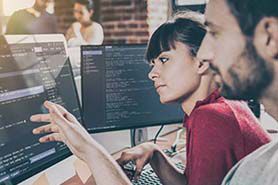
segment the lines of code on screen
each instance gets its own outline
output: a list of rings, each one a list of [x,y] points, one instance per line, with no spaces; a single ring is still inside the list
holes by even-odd
[[[153,82],[148,79],[148,74],[151,68],[144,58],[146,45],[112,45],[110,46],[84,46],[82,49],[82,80],[84,123],[88,130],[93,132],[118,129],[141,127],[153,125],[172,123],[176,123],[182,120],[183,114],[179,106],[175,105],[162,105],[156,92],[153,86]]]

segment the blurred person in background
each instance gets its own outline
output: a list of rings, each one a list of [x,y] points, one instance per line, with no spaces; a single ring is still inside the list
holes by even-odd
[[[92,21],[92,19],[94,12],[94,4],[92,0],[75,0],[74,6],[74,10],[73,10],[76,21],[70,27],[67,31],[66,36],[66,38],[68,42],[68,46],[70,47],[84,45],[92,44],[93,45],[98,45],[102,44],[104,37],[103,29],[101,25],[99,23]]]
[[[46,34],[57,33],[57,21],[55,16],[47,12],[46,10],[51,0],[36,0],[33,6],[29,8],[20,10],[13,13],[7,25],[7,29],[6,34]]]

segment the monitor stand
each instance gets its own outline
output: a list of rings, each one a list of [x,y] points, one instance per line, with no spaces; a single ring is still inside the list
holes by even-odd
[[[153,139],[155,136],[160,127],[161,126],[153,126],[155,127],[138,128],[136,129],[136,133],[135,142],[133,141],[134,129],[121,130],[117,131],[109,132],[97,133],[91,134],[95,140],[103,146],[108,150],[108,152],[112,154],[120,151],[125,148],[128,148],[132,146],[135,146],[143,142],[149,141]],[[170,125],[165,126],[160,135],[163,135],[170,132],[174,131],[181,127],[180,123],[176,124]],[[161,140],[161,137],[157,139]]]
[[[142,143],[148,141],[148,132],[147,128],[140,128],[136,129],[131,129],[130,131],[130,135],[131,147],[133,147]]]

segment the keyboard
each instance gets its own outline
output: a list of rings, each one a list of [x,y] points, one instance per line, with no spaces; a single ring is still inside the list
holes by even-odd
[[[141,174],[138,180],[137,181],[133,180],[131,181],[133,185],[162,185],[162,184],[157,176],[154,172],[150,165],[146,165],[141,173]],[[183,163],[181,162],[174,162],[174,163],[179,170],[184,171],[185,169],[185,167]],[[127,164],[126,163],[125,168],[134,169],[135,167],[133,163],[131,162]]]

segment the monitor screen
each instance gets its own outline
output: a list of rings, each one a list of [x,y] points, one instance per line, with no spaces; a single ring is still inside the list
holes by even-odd
[[[68,148],[63,143],[55,142],[45,144],[41,144],[37,141],[42,135],[37,136],[32,134],[32,130],[37,127],[43,125],[43,123],[31,123],[30,116],[39,113],[47,113],[47,111],[43,106],[43,101],[48,100],[57,103],[65,107],[81,121],[80,109],[72,74],[70,63],[67,58],[63,37],[59,35],[47,36],[36,36],[8,36],[0,38],[0,184],[10,183],[15,184],[54,164],[63,159],[71,154]]]
[[[144,57],[146,49],[146,44],[116,45],[94,46],[83,46],[81,50],[82,60],[82,97],[83,117],[84,125],[89,132],[97,132],[151,126],[165,124],[178,123],[182,121],[183,117],[183,113],[179,105],[174,104],[164,105],[160,103],[159,97],[156,92],[152,81],[148,79],[148,74],[150,70],[149,64],[145,61]]]

